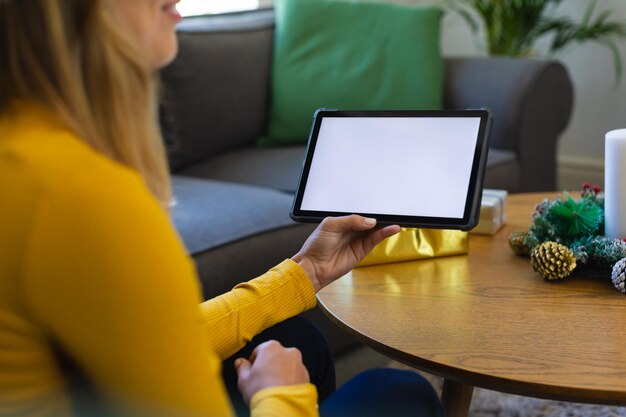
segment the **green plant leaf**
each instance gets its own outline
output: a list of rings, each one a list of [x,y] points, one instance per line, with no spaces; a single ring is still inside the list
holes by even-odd
[[[615,80],[614,87],[617,88],[621,81],[622,71],[622,64],[621,55],[619,50],[617,46],[614,42],[609,40],[607,41],[601,42],[611,51],[613,58],[615,74]]]
[[[597,0],[591,0],[589,4],[584,15],[582,20],[581,25],[585,26],[588,25],[591,20],[592,15],[595,8],[597,4]]]
[[[591,0],[586,8],[581,21],[577,22],[567,17],[555,17],[558,6],[563,0],[447,0],[451,9],[458,13],[468,24],[474,33],[478,33],[481,23],[485,30],[486,48],[489,54],[496,55],[523,56],[529,52],[540,37],[548,35],[553,35],[550,47],[550,54],[555,54],[573,43],[584,43],[589,41],[599,43],[610,49],[613,58],[617,85],[621,81],[622,65],[620,52],[616,45],[616,40],[626,38],[626,22],[610,21],[612,14],[611,10],[606,10],[593,17],[598,5],[598,0]]]
[[[468,25],[473,33],[478,33],[480,28],[480,24],[473,13],[467,9],[456,5],[452,2],[447,2],[452,4],[450,7],[453,11],[457,13]]]

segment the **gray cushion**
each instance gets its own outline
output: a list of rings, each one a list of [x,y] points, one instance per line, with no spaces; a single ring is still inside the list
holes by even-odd
[[[288,214],[293,200],[291,196],[278,191],[245,185],[231,184],[216,181],[195,179],[175,176],[173,180],[173,192],[176,203],[173,208],[172,215],[175,226],[182,238],[189,253],[193,255],[209,249],[266,231],[294,225]]]
[[[520,179],[520,168],[519,163],[516,158],[514,152],[510,151],[504,151],[490,148],[488,157],[487,170],[485,175],[484,186],[486,188],[506,189],[510,192],[515,192],[519,191]]]
[[[300,176],[306,146],[289,146],[287,147],[265,148],[249,148],[227,153],[211,158],[206,161],[183,170],[181,174],[195,177],[208,178],[231,182],[255,185],[276,189],[290,193],[294,193]]]
[[[254,145],[258,136],[265,132],[269,98],[269,81],[273,35],[273,22],[270,14],[260,12],[242,15],[240,24],[228,25],[220,22],[220,16],[186,20],[178,30],[179,52],[176,60],[161,73],[165,87],[163,106],[170,124],[164,130],[168,136],[166,140],[175,144],[167,151],[173,171],[211,155],[235,148]]]
[[[516,160],[514,152],[510,151],[506,151],[490,148],[488,153],[487,170],[488,171],[496,167],[500,167],[506,165],[515,164]]]
[[[186,169],[180,172],[184,175],[230,182],[254,185],[276,189],[290,193],[294,193],[300,176],[305,150],[305,146],[293,146],[289,147],[267,148],[252,148],[231,152],[215,157]],[[487,166],[486,182],[493,188],[511,188],[507,180],[511,180],[515,184],[519,183],[517,179],[519,168],[513,152],[490,149]]]

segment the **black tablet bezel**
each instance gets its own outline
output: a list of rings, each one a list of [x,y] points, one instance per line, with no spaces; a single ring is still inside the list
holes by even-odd
[[[470,230],[478,223],[484,176],[492,123],[492,117],[490,111],[485,109],[473,110],[342,110],[320,109],[315,112],[312,127],[310,133],[302,170],[290,213],[292,219],[299,222],[319,222],[329,216],[341,216],[353,214],[376,218],[379,225],[397,224],[404,227],[440,228],[447,229]],[[328,211],[318,211],[302,210],[301,206],[322,120],[326,117],[412,117],[445,118],[451,117],[460,118],[480,118],[480,125],[476,143],[463,218],[386,215],[382,213],[369,213],[363,212],[351,213]]]

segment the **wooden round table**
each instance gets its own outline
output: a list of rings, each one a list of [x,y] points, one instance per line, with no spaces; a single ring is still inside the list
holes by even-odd
[[[366,344],[394,359],[416,368],[445,378],[442,401],[449,417],[467,415],[474,386],[526,396],[569,401],[621,405],[626,404],[626,297],[613,287],[610,279],[577,275],[558,282],[546,282],[533,271],[528,258],[515,256],[508,246],[508,235],[514,230],[528,230],[534,206],[545,198],[552,198],[555,194],[510,194],[507,203],[507,225],[494,236],[471,235],[468,255],[357,268],[318,293],[319,304],[334,322],[355,335]]]

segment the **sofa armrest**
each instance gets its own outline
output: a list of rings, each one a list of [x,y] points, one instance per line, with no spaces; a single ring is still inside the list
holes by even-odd
[[[479,108],[490,108],[494,117],[494,124],[491,145],[494,149],[514,151],[521,171],[519,189],[510,191],[547,191],[556,189],[556,154],[558,137],[566,127],[571,115],[573,103],[573,87],[567,71],[559,62],[533,59],[497,58],[477,57],[473,58],[446,58],[444,106],[450,109]]]

